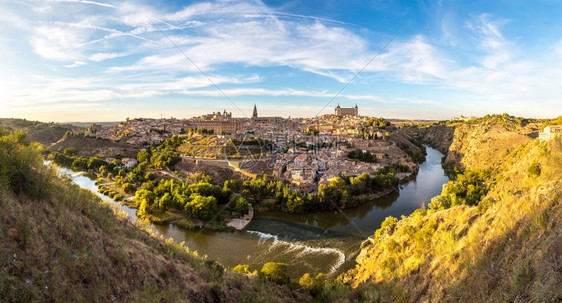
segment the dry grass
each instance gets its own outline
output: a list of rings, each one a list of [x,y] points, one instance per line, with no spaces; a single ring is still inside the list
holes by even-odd
[[[357,267],[343,278],[354,287],[370,284],[380,290],[382,301],[476,301],[526,301],[537,302],[562,300],[562,170],[562,144],[560,140],[542,144],[535,140],[524,139],[517,141],[519,136],[496,134],[494,142],[510,141],[498,147],[494,145],[476,150],[463,146],[459,149],[467,152],[462,161],[472,168],[486,166],[482,164],[471,164],[480,161],[500,163],[496,180],[485,198],[492,202],[485,208],[459,206],[439,211],[419,211],[401,220],[375,245],[363,251]],[[528,173],[528,168],[538,161],[542,171],[539,176]],[[464,144],[470,147],[478,138],[466,138]]]
[[[273,284],[227,272],[223,273],[210,263],[180,244],[158,238],[143,226],[135,226],[104,204],[93,194],[65,181],[54,178],[49,184],[52,188],[50,197],[38,200],[16,195],[0,184],[0,277],[0,301],[15,302],[49,301],[126,302],[134,301],[147,302],[181,302],[185,301],[204,302],[250,302],[265,298],[273,302],[310,300],[304,295],[298,295],[287,289]]]
[[[137,153],[141,150],[140,146],[123,143],[118,143],[107,140],[86,137],[78,135],[63,136],[63,138],[49,147],[49,151],[62,151],[67,148],[72,147],[77,148],[80,156],[87,156],[91,157],[99,154],[105,157],[115,156],[117,154],[128,157],[136,158]]]

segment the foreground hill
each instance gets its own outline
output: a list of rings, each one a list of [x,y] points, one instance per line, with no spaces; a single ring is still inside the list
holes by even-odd
[[[180,244],[161,239],[144,230],[143,226],[135,226],[126,219],[119,216],[91,192],[79,188],[67,180],[61,179],[43,165],[39,151],[40,145],[28,142],[23,133],[8,134],[0,129],[0,220],[0,302],[71,301],[102,302],[185,302],[241,302],[266,301],[279,302],[310,301],[309,297],[262,279],[229,272],[216,262],[204,259]]]
[[[508,301],[559,302],[562,298],[562,143],[560,138],[543,143],[531,138],[529,129],[524,129],[516,123],[502,120],[500,115],[474,122],[456,125],[447,160],[467,169],[458,173],[455,179],[444,186],[443,194],[431,200],[428,209],[421,209],[402,219],[387,219],[373,237],[371,245],[366,245],[358,258],[358,266],[342,278],[353,287],[368,285],[378,289],[381,301]],[[424,130],[421,135],[425,136],[433,130]]]

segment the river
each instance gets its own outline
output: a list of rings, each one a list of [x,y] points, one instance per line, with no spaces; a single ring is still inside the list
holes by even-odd
[[[185,242],[189,248],[218,261],[228,267],[233,267],[239,264],[248,264],[253,269],[260,269],[263,264],[270,261],[287,263],[290,277],[297,279],[307,272],[314,274],[320,272],[336,275],[352,267],[361,242],[375,231],[387,216],[398,217],[409,214],[441,192],[442,185],[448,181],[439,162],[443,155],[438,151],[428,147],[426,161],[422,164],[415,180],[400,185],[400,190],[354,208],[340,212],[336,211],[297,215],[275,212],[258,213],[245,230],[230,233],[205,231],[195,232],[182,229],[173,224],[165,225],[152,225],[152,227],[166,238],[172,238],[179,242]],[[98,193],[95,181],[84,175],[65,168],[58,168],[63,173],[69,175],[76,184],[97,193],[100,197],[128,214],[132,220],[136,220],[136,210],[119,204],[108,197]]]

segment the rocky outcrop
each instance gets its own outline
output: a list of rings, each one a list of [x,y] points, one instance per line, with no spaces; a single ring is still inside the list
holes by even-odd
[[[442,153],[446,155],[448,154],[450,145],[453,141],[455,129],[454,127],[441,125],[434,125],[427,128],[423,134],[423,142],[438,150]]]
[[[509,128],[496,123],[487,123],[485,121],[481,123],[464,123],[456,126],[454,133],[454,137],[450,145],[445,162],[453,162],[458,167],[465,169],[488,169],[497,167],[508,154],[517,147],[531,139],[516,128]]]
[[[412,139],[428,145],[438,150],[443,154],[447,154],[450,146],[453,141],[455,127],[451,126],[437,125],[433,125],[428,127],[405,127],[394,133],[392,138],[400,142],[411,141],[407,144],[411,144],[413,149],[419,149],[418,147],[411,143]]]

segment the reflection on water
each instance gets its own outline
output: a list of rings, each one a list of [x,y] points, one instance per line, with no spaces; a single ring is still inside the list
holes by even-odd
[[[436,150],[428,147],[427,152],[426,161],[421,165],[416,179],[405,184],[400,185],[400,190],[374,200],[351,209],[344,210],[342,214],[337,211],[331,211],[312,214],[302,214],[296,215],[274,212],[268,212],[257,214],[262,217],[276,218],[340,232],[359,235],[370,235],[375,230],[379,228],[383,220],[389,216],[399,217],[403,215],[407,215],[417,209],[424,203],[427,205],[432,197],[440,194],[443,184],[448,181],[440,164],[443,154]]]
[[[228,266],[233,267],[239,264],[247,264],[256,269],[260,269],[264,263],[272,261],[287,263],[292,278],[297,278],[307,272],[316,273],[320,272],[329,273],[335,272],[346,259],[346,252],[351,253],[356,250],[362,238],[346,234],[328,231],[281,220],[256,218],[245,230],[232,233],[220,233],[203,230],[199,232],[189,231],[179,228],[173,224],[154,226],[155,230],[167,237],[171,237],[177,241],[185,241],[188,247],[219,261]]]
[[[378,228],[385,217],[407,215],[441,191],[441,187],[447,180],[440,165],[442,154],[429,147],[426,161],[421,166],[416,180],[403,185],[399,193],[395,192],[352,209],[345,210],[343,215],[337,211],[298,215],[270,212],[259,214],[244,231],[237,231],[232,233],[214,232],[204,230],[197,232],[184,230],[172,224],[166,225],[153,225],[153,229],[157,231],[166,238],[172,238],[179,242],[185,242],[189,248],[220,262],[230,268],[240,264],[248,264],[254,269],[260,269],[263,264],[270,261],[287,263],[291,278],[298,278],[307,272],[314,274],[320,272],[338,274],[353,266],[353,261],[359,250],[359,245],[364,238]],[[76,184],[97,193],[102,198],[128,214],[132,220],[136,220],[136,210],[119,204],[108,197],[98,193],[94,181],[87,176],[78,174],[67,168],[58,168],[61,172],[69,175]]]

